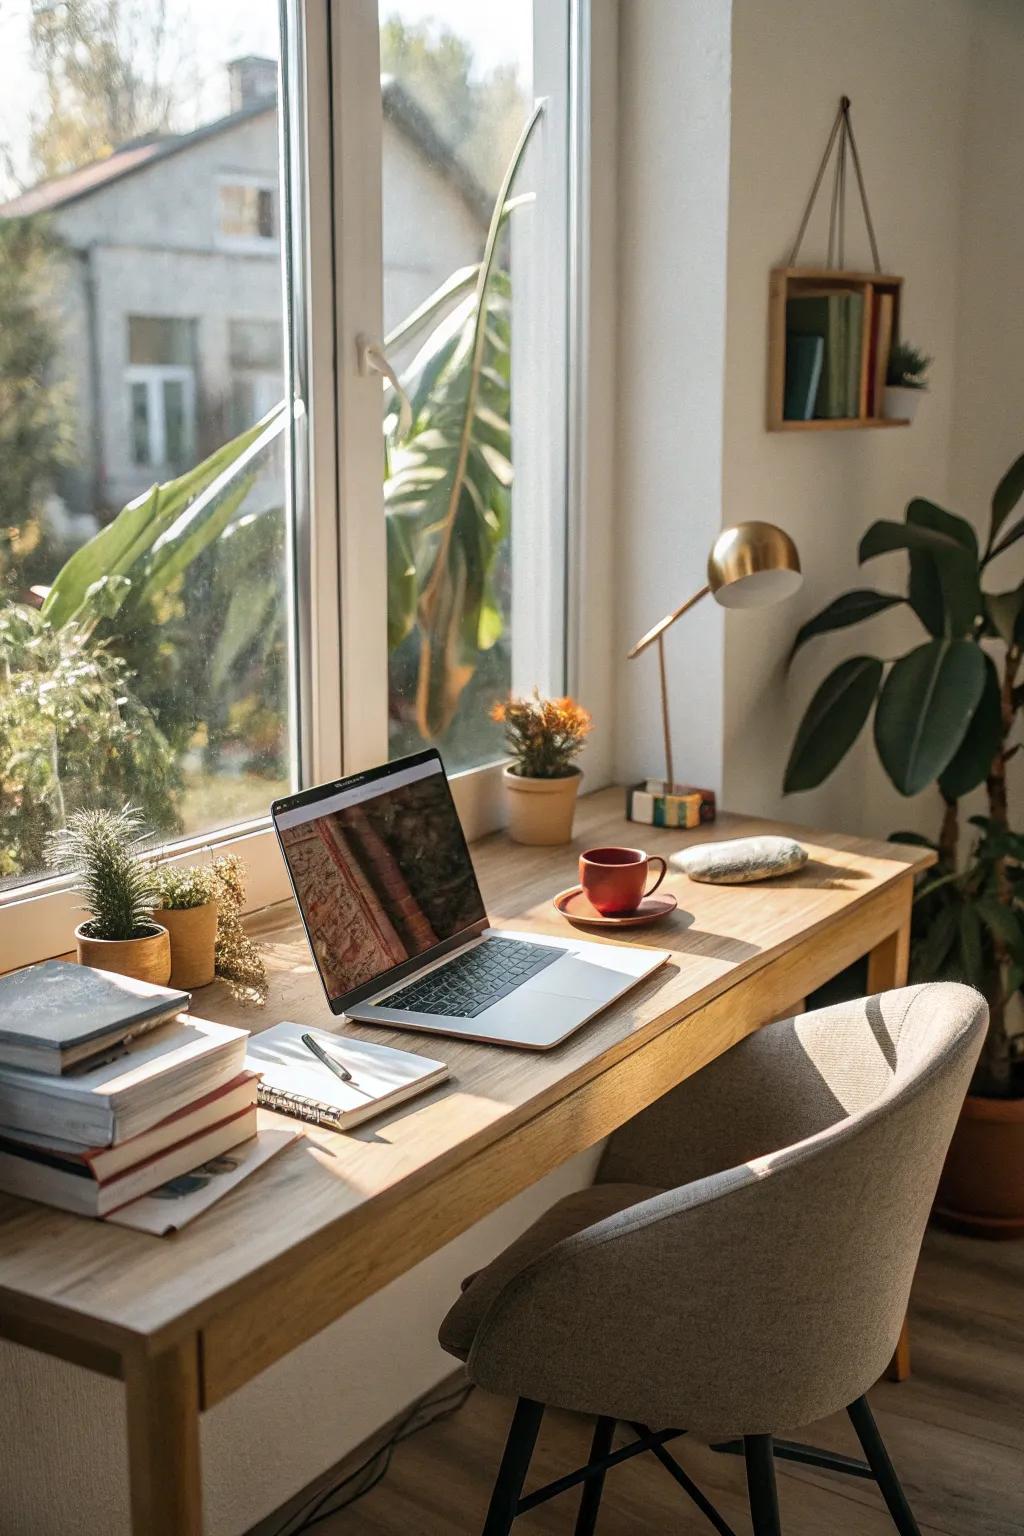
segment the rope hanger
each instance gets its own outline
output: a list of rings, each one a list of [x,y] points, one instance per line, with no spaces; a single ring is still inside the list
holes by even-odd
[[[845,247],[847,154],[852,161],[872,255],[875,272],[880,274],[882,269],[858,151],[850,117],[851,99],[844,95],[841,100],[788,262],[789,267],[796,266],[799,250],[833,150],[838,145],[834,167],[829,219],[827,267],[842,269],[844,265]]]

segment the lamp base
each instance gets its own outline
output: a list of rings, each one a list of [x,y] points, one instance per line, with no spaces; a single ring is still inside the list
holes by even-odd
[[[670,793],[664,780],[649,779],[626,789],[626,815],[629,820],[652,826],[689,829],[715,820],[716,812],[714,791],[673,783]]]

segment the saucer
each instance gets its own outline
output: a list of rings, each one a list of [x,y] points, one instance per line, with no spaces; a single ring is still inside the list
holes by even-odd
[[[608,916],[602,915],[591,904],[579,884],[560,893],[553,898],[553,904],[559,912],[571,922],[592,925],[620,927],[647,924],[666,916],[677,908],[677,898],[671,894],[654,894],[643,898],[638,907],[627,914]]]

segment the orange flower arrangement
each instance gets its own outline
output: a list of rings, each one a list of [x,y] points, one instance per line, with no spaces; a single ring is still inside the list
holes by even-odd
[[[573,763],[592,727],[590,713],[569,697],[543,699],[535,688],[532,698],[512,698],[494,705],[490,717],[505,727],[506,744],[513,761],[511,772],[517,776],[550,779],[566,778],[578,772]]]

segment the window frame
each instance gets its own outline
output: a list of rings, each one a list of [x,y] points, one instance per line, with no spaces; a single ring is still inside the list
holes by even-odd
[[[370,766],[387,756],[387,690],[360,688],[363,672],[387,675],[386,636],[374,590],[384,591],[385,541],[382,494],[359,514],[361,486],[380,482],[380,380],[360,370],[360,339],[379,328],[383,310],[380,226],[382,120],[377,0],[352,0],[342,11],[325,0],[282,0],[282,97],[291,107],[276,208],[277,234],[254,245],[260,253],[280,244],[287,360],[300,432],[285,434],[289,481],[309,487],[294,503],[288,589],[291,632],[296,638],[292,691],[293,769],[298,782],[311,784]],[[610,461],[594,459],[610,452],[606,411],[596,432],[590,410],[595,362],[587,341],[593,312],[589,274],[596,254],[605,278],[613,267],[613,226],[600,228],[608,249],[598,254],[591,246],[590,185],[614,172],[609,145],[595,166],[590,127],[614,104],[615,0],[567,0],[570,42],[568,283],[565,644],[567,689],[574,690],[590,677],[603,690],[611,667],[592,659],[611,645],[604,626],[586,618],[584,569],[601,565],[588,556],[608,543],[611,512]],[[68,951],[80,909],[69,878],[48,876],[0,893],[0,971]],[[158,852],[172,862],[203,861],[228,850],[242,853],[248,869],[247,911],[288,898],[288,880],[268,817],[170,841]],[[452,775],[453,793],[464,828],[471,839],[503,824],[502,760]],[[608,54],[601,76],[603,102],[590,100],[595,49]],[[606,781],[602,753],[590,788]],[[343,653],[361,660],[343,676]],[[334,328],[313,322],[325,313],[334,313]],[[602,350],[602,373],[611,378],[611,361]],[[607,701],[590,693],[586,702],[598,709]],[[360,145],[359,156],[343,154],[343,145]]]
[[[196,441],[196,370],[188,364],[128,364],[125,370],[128,407],[128,437],[132,451],[132,464],[138,468],[162,470],[170,468],[179,474],[185,466],[167,457],[167,418],[164,386],[168,381],[183,385],[183,414],[189,440],[187,453],[194,454]],[[144,460],[135,458],[134,439],[134,413],[132,405],[132,389],[140,384],[146,388],[147,413],[146,427],[149,457]]]

